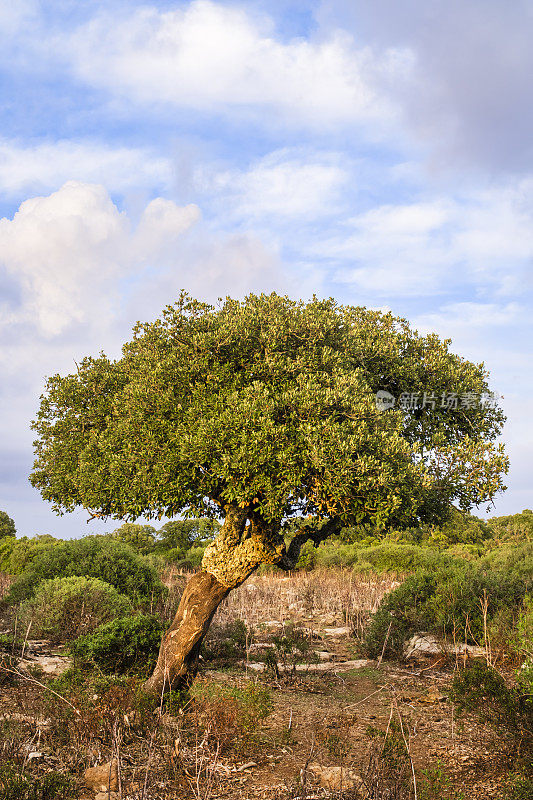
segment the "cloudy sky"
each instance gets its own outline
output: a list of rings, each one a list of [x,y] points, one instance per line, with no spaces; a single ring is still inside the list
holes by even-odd
[[[14,517],[20,534],[51,533],[65,537],[103,530],[81,513],[57,518],[27,482],[32,462],[32,420],[46,375],[73,371],[75,360],[102,350],[117,356],[136,319],[151,320],[184,288],[201,299],[274,290],[296,297],[333,296],[342,302],[388,309],[411,320],[416,328],[452,337],[454,351],[487,365],[508,416],[505,438],[512,465],[508,487],[490,513],[512,513],[531,506],[532,409],[533,103],[533,0],[328,0],[251,0],[247,2],[98,0],[0,0],[0,507]]]

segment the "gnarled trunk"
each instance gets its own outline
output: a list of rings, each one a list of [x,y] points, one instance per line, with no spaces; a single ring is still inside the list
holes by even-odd
[[[224,507],[225,515],[224,523],[218,535],[205,551],[202,561],[202,570],[191,577],[184,590],[175,619],[163,639],[154,673],[144,685],[146,691],[159,696],[171,689],[187,688],[192,682],[197,672],[200,648],[216,610],[231,590],[241,585],[261,563],[276,564],[286,569],[294,568],[302,544],[311,538],[316,544],[338,529],[340,524],[338,520],[331,520],[319,529],[302,529],[293,539],[287,550],[278,525],[266,525],[258,516],[230,504]]]
[[[145,684],[145,690],[156,695],[161,695],[170,689],[186,688],[190,685],[197,672],[200,648],[218,606],[231,590],[222,584],[212,574],[202,571],[192,576],[185,587],[174,621],[164,637],[161,645],[157,663],[153,674]]]

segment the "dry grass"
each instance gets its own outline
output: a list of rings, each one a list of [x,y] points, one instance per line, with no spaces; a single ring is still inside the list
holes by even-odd
[[[398,584],[393,576],[358,576],[348,569],[317,569],[311,572],[296,572],[288,575],[282,574],[259,575],[253,576],[242,586],[232,592],[218,610],[217,621],[222,624],[240,618],[250,627],[269,620],[284,621],[310,618],[332,625],[348,625],[357,635],[361,632],[368,615],[376,610],[384,595]]]

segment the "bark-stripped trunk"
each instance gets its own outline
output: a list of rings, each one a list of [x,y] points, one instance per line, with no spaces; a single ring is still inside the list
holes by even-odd
[[[175,689],[188,687],[196,675],[200,649],[203,640],[218,606],[231,590],[220,583],[211,574],[201,571],[191,577],[184,590],[174,621],[164,637],[161,645],[156,667],[151,677],[145,684],[145,690],[154,694],[161,695],[171,688]]]
[[[318,530],[304,529],[294,537],[288,549],[279,531],[279,525],[267,525],[260,519],[237,507],[225,506],[225,522],[214,542],[206,549],[202,562],[202,571],[192,576],[184,590],[175,619],[163,639],[154,673],[144,686],[146,691],[158,696],[171,689],[187,688],[193,681],[197,671],[200,648],[217,608],[231,590],[242,584],[261,563],[276,564],[289,570],[295,566],[302,543],[310,539],[318,543],[337,529],[339,525],[327,523]]]

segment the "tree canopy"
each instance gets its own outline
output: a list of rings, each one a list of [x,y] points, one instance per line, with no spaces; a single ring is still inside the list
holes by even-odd
[[[14,520],[4,511],[0,511],[0,538],[7,537],[16,537],[16,529]]]
[[[340,520],[344,524],[412,525],[422,521],[438,521],[453,500],[461,510],[491,499],[501,488],[507,462],[502,446],[494,443],[505,419],[500,408],[477,401],[490,390],[484,364],[475,364],[449,351],[450,341],[413,331],[406,320],[367,308],[338,305],[333,299],[299,302],[277,295],[249,295],[242,302],[228,298],[215,307],[197,301],[184,294],[154,322],[137,325],[117,361],[102,355],[85,358],[73,375],[50,377],[33,428],[37,432],[35,465],[30,480],[60,514],[81,506],[98,517],[124,519],[172,517],[182,514],[215,516],[233,508],[268,525],[277,525],[298,516]],[[381,389],[398,400],[384,412],[377,407],[375,396]],[[425,404],[397,402],[415,396]]]

